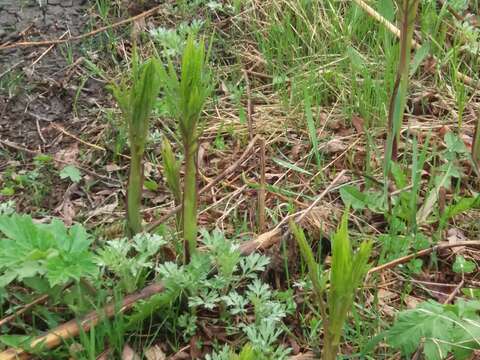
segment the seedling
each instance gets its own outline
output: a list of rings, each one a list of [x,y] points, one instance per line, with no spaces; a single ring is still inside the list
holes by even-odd
[[[329,280],[320,273],[320,265],[315,261],[313,251],[308,243],[302,230],[291,221],[290,228],[296,239],[302,256],[307,265],[309,277],[312,283],[319,311],[323,318],[324,330],[324,339],[322,353],[322,360],[335,360],[338,352],[345,322],[353,304],[356,289],[361,286],[367,271],[368,261],[372,247],[371,241],[366,241],[361,244],[358,252],[354,254],[348,233],[347,225],[349,210],[344,213],[340,226],[332,240],[332,262]],[[328,280],[330,285],[328,293],[325,289]],[[323,300],[326,292],[327,301]]]
[[[122,112],[125,121],[128,127],[131,157],[127,194],[127,235],[132,236],[142,231],[142,223],[140,211],[143,182],[143,156],[149,128],[149,118],[154,104],[160,89],[160,73],[161,65],[157,59],[151,59],[139,66],[134,55],[132,71],[132,83],[129,87],[123,82],[119,85],[115,85],[111,86],[113,94]]]
[[[196,162],[198,147],[198,140],[203,130],[200,124],[201,113],[204,107],[205,102],[212,89],[212,83],[210,74],[205,64],[206,56],[204,42],[195,43],[193,36],[189,36],[182,56],[181,73],[179,78],[172,62],[170,61],[167,69],[161,69],[161,77],[165,87],[165,98],[170,112],[178,122],[178,126],[183,145],[185,164],[185,173],[182,198],[183,211],[182,215],[185,257],[187,261],[196,250],[197,236],[197,186],[196,182],[197,166]]]

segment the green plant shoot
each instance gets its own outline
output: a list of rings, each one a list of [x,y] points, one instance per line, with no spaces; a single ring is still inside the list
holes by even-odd
[[[160,73],[161,65],[157,59],[151,59],[139,66],[135,55],[134,55],[132,71],[132,83],[130,87],[123,82],[119,85],[113,85],[111,88],[114,96],[122,112],[125,121],[128,127],[131,159],[127,191],[127,232],[128,236],[132,236],[142,231],[142,223],[140,211],[143,183],[143,158],[149,127],[149,120],[152,109],[160,89]]]
[[[320,266],[314,259],[314,254],[304,235],[303,231],[291,221],[290,228],[296,239],[302,256],[307,265],[309,276],[312,283],[320,313],[323,317],[324,331],[324,340],[322,354],[322,360],[332,360],[336,359],[343,331],[343,327],[353,303],[356,289],[362,284],[368,268],[368,261],[372,247],[371,240],[362,243],[358,252],[354,254],[348,233],[348,220],[349,210],[344,213],[340,226],[332,240],[332,264],[330,272],[330,286],[327,294],[327,302],[325,303],[324,298],[326,286],[326,279],[320,276]]]
[[[205,102],[211,91],[211,76],[205,65],[206,58],[204,41],[195,44],[194,38],[190,34],[183,52],[180,77],[179,78],[172,62],[169,62],[168,69],[162,69],[162,77],[165,87],[165,98],[171,114],[176,118],[183,144],[185,163],[185,174],[183,188],[182,213],[185,258],[188,262],[191,254],[196,251],[197,235],[197,186],[196,181],[197,167],[196,160],[198,148],[198,140],[202,132],[200,124],[201,115]]]
[[[349,212],[347,209],[342,218],[340,226],[337,231],[332,240],[332,261],[330,277],[330,285],[327,302],[328,306],[329,316],[328,328],[325,333],[325,343],[323,351],[323,360],[335,360],[338,352],[344,324],[346,320],[348,313],[352,309],[356,289],[361,286],[368,269],[368,260],[370,256],[372,248],[372,241],[366,241],[362,242],[358,251],[354,254],[348,231],[348,220]]]
[[[165,177],[167,186],[172,193],[175,201],[175,205],[180,205],[182,201],[182,193],[180,181],[180,170],[181,162],[176,159],[170,143],[165,137],[162,143],[162,148],[161,150]],[[177,230],[180,231],[182,224],[182,212],[177,212],[176,222]]]

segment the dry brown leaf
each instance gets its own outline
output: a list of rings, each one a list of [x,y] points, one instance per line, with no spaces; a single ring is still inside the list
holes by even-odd
[[[396,313],[396,309],[392,306],[389,304],[395,304],[393,303],[399,299],[399,298],[398,294],[383,288],[380,288],[377,294],[378,300],[379,308],[381,308],[382,312],[391,317],[393,317]]]
[[[73,143],[69,148],[59,150],[59,151],[55,153],[54,158],[56,165],[57,168],[62,168],[67,164],[75,164],[78,156],[79,151],[77,143]]]
[[[335,208],[322,207],[314,207],[303,220],[301,225],[315,238],[318,239],[322,237],[328,236],[333,229],[331,219],[330,221],[330,216],[336,213]]]
[[[324,150],[327,154],[331,154],[338,153],[345,151],[347,147],[348,146],[341,141],[342,140],[337,139],[333,139],[329,141],[326,143]]]
[[[459,242],[463,242],[468,241],[467,237],[464,235],[462,231],[456,228],[452,228],[447,231],[446,238],[449,244],[455,244]],[[453,252],[457,254],[465,251],[465,247],[457,247],[452,249]]]
[[[202,357],[202,353],[199,347],[198,348],[197,338],[198,340],[197,336],[193,336],[190,341],[190,358],[193,359],[199,359]]]
[[[290,159],[294,160],[298,160],[303,154],[301,153],[303,148],[303,145],[299,143],[293,146],[290,152]]]
[[[158,345],[155,345],[149,348],[150,349],[145,350],[145,356],[147,360],[164,360],[166,359],[166,355]]]
[[[352,124],[354,127],[356,131],[356,132],[360,134],[364,132],[364,119],[358,116],[353,116],[352,119]]]
[[[123,168],[118,165],[114,163],[110,163],[112,164],[107,164],[106,166],[106,170],[107,172],[111,172],[118,171],[122,169]]]
[[[99,215],[106,214],[110,214],[115,210],[118,205],[118,198],[116,194],[112,196],[114,199],[112,203],[103,206],[95,209],[94,210],[89,212],[88,214],[88,218],[91,218]]]
[[[434,74],[436,73],[437,62],[435,58],[432,56],[428,56],[423,63],[423,69],[425,73]]]
[[[206,167],[208,150],[209,148],[209,144],[204,142],[200,143],[197,156],[197,160],[198,168],[201,169],[205,169]]]
[[[64,198],[62,209],[62,218],[64,222],[67,227],[71,226],[73,223],[73,217],[76,215],[75,210],[73,205],[69,197],[65,199]]]
[[[144,165],[144,174],[145,178],[150,177],[154,171],[154,165],[149,162],[145,162]]]
[[[134,350],[127,344],[126,344],[123,349],[122,354],[122,359],[120,360],[141,360],[140,356],[136,354]]]
[[[78,185],[76,183],[72,183],[67,189],[64,194],[62,203],[53,210],[57,213],[60,214],[66,226],[71,226],[73,223],[73,219],[76,213],[75,208],[71,200],[71,195],[78,189]]]

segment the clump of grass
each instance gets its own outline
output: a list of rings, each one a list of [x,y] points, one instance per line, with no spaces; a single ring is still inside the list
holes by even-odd
[[[132,236],[142,231],[142,221],[140,211],[143,183],[144,172],[143,165],[143,157],[149,129],[149,120],[152,109],[160,89],[160,77],[161,63],[156,59],[151,59],[140,65],[135,54],[132,63],[131,84],[129,85],[124,81],[118,85],[115,84],[111,86],[111,90],[122,112],[123,117],[128,127],[131,160],[127,190],[127,235]]]
[[[185,173],[183,187],[182,214],[185,260],[189,260],[191,254],[196,251],[197,237],[197,186],[196,182],[197,172],[197,165],[196,161],[198,149],[198,140],[203,130],[200,122],[201,116],[207,97],[211,94],[212,85],[211,76],[206,66],[206,57],[204,41],[196,42],[191,34],[187,40],[183,54],[180,75],[179,77],[171,60],[167,69],[162,68],[161,76],[164,83],[165,97],[170,113],[176,118],[183,145],[185,164]]]
[[[344,214],[340,225],[332,240],[332,261],[329,279],[322,274],[320,265],[315,261],[314,254],[304,235],[303,230],[291,222],[290,227],[297,241],[302,256],[307,265],[309,277],[312,283],[318,307],[323,319],[324,329],[324,337],[322,355],[322,360],[335,360],[338,352],[345,322],[348,314],[352,307],[356,290],[360,287],[365,277],[372,248],[372,241],[366,241],[361,244],[358,251],[354,253],[349,237],[347,224],[349,213],[347,209]],[[329,288],[326,292],[327,282],[329,282]],[[327,301],[323,300],[326,293]]]

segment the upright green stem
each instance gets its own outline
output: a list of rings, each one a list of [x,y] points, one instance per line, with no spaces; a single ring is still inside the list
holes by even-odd
[[[332,335],[327,331],[325,331],[321,359],[324,360],[335,360],[337,356],[339,348],[339,341],[335,342],[333,338],[332,340]]]
[[[184,150],[185,172],[183,188],[183,226],[184,248],[184,261],[188,262],[192,254],[196,252],[197,234],[197,200],[196,177],[197,170],[196,161],[198,146],[198,139],[203,129],[200,123],[203,108],[206,100],[212,90],[210,72],[205,66],[205,51],[203,39],[197,44],[191,34],[187,40],[182,57],[180,79],[172,62],[169,62],[168,67],[160,72],[165,86],[164,90],[166,102],[172,115],[177,119],[179,131],[182,139]],[[178,186],[172,182],[172,188]],[[179,195],[180,190],[174,190]]]
[[[185,241],[184,247],[185,251],[185,260],[189,261],[191,255],[195,253],[197,242],[197,198],[196,175],[197,171],[196,160],[198,146],[196,140],[189,143],[186,141],[184,142],[185,160],[185,176],[184,181],[183,204],[184,241]]]
[[[397,80],[392,97],[393,106],[391,108],[390,123],[393,139],[392,160],[396,161],[398,149],[398,144],[400,136],[400,129],[403,122],[404,112],[407,98],[409,79],[409,67],[411,59],[411,53],[413,33],[419,0],[404,0],[399,2],[399,11],[401,18],[401,27],[399,63],[397,74]]]
[[[400,132],[403,122],[405,107],[407,99],[409,79],[409,69],[411,58],[411,53],[413,33],[419,0],[397,0],[399,10],[400,28],[401,31],[400,42],[399,63],[397,71],[396,80],[389,105],[387,141],[384,162],[384,175],[385,181],[391,174],[391,161],[397,161],[398,153],[398,145],[400,138]],[[384,190],[385,198],[390,208],[390,199],[388,195],[388,183],[386,180]]]
[[[480,116],[479,114],[476,124],[474,134],[474,138],[472,148],[472,157],[477,170],[477,173],[480,173]]]
[[[161,65],[157,59],[151,59],[141,65],[137,64],[138,60],[134,47],[132,64],[131,85],[128,85],[124,78],[120,85],[112,84],[110,88],[121,110],[125,121],[128,126],[129,139],[131,152],[130,170],[127,188],[127,223],[126,230],[128,236],[132,236],[142,231],[142,220],[140,212],[143,184],[143,165],[142,160],[149,128],[149,118],[157,97],[160,87],[160,76]]]
[[[132,146],[132,148],[129,177],[127,191],[127,230],[128,236],[132,236],[142,231],[142,221],[140,211],[143,183],[143,164],[142,160],[143,156],[143,151],[137,147]]]

